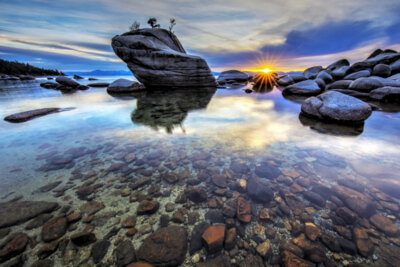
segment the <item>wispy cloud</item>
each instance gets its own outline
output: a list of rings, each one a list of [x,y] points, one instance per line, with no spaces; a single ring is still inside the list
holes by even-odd
[[[292,58],[297,58],[294,62],[308,64],[308,57],[326,56],[371,46],[367,41],[376,41],[383,46],[400,44],[400,35],[398,31],[400,4],[399,0],[327,0],[323,1],[307,0],[253,0],[249,1],[235,0],[205,0],[200,2],[193,0],[166,0],[162,1],[150,0],[143,1],[135,0],[94,0],[82,1],[78,0],[60,1],[38,0],[15,0],[1,3],[0,16],[0,46],[19,48],[37,52],[50,52],[54,54],[68,54],[84,59],[111,62],[109,66],[114,66],[117,59],[111,50],[110,41],[112,37],[125,31],[134,20],[140,21],[144,27],[149,16],[156,16],[163,26],[167,26],[170,17],[175,17],[177,21],[175,32],[188,51],[194,51],[206,57],[212,67],[217,68],[247,64],[254,56],[264,53],[280,53]],[[85,66],[79,63],[80,68]],[[119,68],[124,66],[121,62]]]

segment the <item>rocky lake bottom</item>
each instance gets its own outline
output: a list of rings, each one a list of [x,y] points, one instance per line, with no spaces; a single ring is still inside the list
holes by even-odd
[[[38,81],[1,83],[0,98],[2,117],[21,111],[46,107],[75,108],[64,112],[52,114],[19,124],[0,121],[0,174],[0,266],[11,266],[316,266],[397,266],[400,261],[400,144],[400,113],[375,111],[361,128],[318,123],[299,118],[300,105],[296,99],[285,99],[276,87],[270,92],[246,94],[242,87],[211,90],[140,93],[134,96],[112,97],[101,87],[69,94],[41,88]]]

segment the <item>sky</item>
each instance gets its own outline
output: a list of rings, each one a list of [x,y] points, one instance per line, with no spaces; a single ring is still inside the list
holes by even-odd
[[[127,70],[126,65],[113,53],[110,43],[113,36],[126,32],[134,21],[139,21],[142,27],[147,27],[146,21],[150,17],[156,17],[161,26],[167,28],[171,17],[176,18],[175,32],[188,53],[203,56],[214,72],[232,69],[251,70],[263,68],[272,68],[279,71],[294,71],[317,65],[325,66],[339,58],[347,58],[352,61],[362,60],[378,47],[400,49],[400,0],[205,0],[91,0],[87,1],[79,0],[16,0],[10,1],[0,0],[0,58],[30,63],[37,66],[68,71],[113,70]]]

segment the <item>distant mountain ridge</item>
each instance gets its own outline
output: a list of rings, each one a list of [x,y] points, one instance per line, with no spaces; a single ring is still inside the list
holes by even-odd
[[[130,71],[126,70],[95,70],[91,71],[83,71],[79,72],[75,71],[66,72],[64,73],[69,76],[76,75],[89,77],[87,76],[121,76],[132,75],[132,73]]]

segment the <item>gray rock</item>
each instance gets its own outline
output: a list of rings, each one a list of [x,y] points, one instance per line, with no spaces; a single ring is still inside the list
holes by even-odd
[[[318,78],[314,80],[322,90],[325,89],[326,85],[325,81],[319,78]]]
[[[362,92],[354,90],[346,89],[331,89],[334,91],[338,92],[351,96],[356,97],[362,99],[368,99],[369,97],[369,93],[367,92]]]
[[[68,87],[75,88],[79,86],[80,84],[73,80],[67,77],[63,76],[59,76],[56,78],[56,82],[60,84]]]
[[[229,71],[225,71],[220,74],[217,80],[219,82],[235,81],[240,82],[244,82],[248,80],[249,78],[249,77],[246,73],[236,70],[227,70]]]
[[[339,79],[343,78],[346,74],[350,67],[348,66],[345,66],[338,68],[332,71],[331,74],[334,79]]]
[[[398,60],[391,64],[390,67],[393,75],[394,74],[400,73],[400,59],[398,59]]]
[[[363,77],[369,77],[371,75],[371,71],[369,70],[362,70],[360,71],[359,71],[349,74],[344,77],[344,80],[353,80]]]
[[[103,87],[108,87],[109,85],[109,83],[99,82],[95,83],[91,83],[87,85],[90,87],[100,88]]]
[[[247,187],[247,192],[250,197],[251,198],[256,201],[263,203],[267,203],[271,201],[274,196],[274,194],[270,187],[270,184],[265,181],[264,180],[253,177],[252,177],[248,180]]]
[[[331,89],[347,89],[349,86],[353,81],[351,80],[338,80],[340,81],[336,81],[327,86],[328,87],[326,89],[330,90]]]
[[[384,51],[384,52],[380,54],[375,57],[368,59],[365,61],[363,62],[367,62],[373,65],[374,66],[377,64],[390,64],[400,59],[400,53],[398,53],[394,51]]]
[[[276,82],[280,85],[283,86],[287,86],[294,83],[294,79],[289,75],[286,75],[282,77]]]
[[[372,73],[372,75],[382,77],[389,77],[391,73],[391,69],[389,65],[383,64],[378,64],[374,66]]]
[[[145,87],[137,82],[131,81],[132,80],[122,79],[122,78],[113,82],[108,86],[107,91],[107,92],[112,93],[129,93],[141,91],[145,90]]]
[[[393,75],[389,77],[388,78],[388,79],[395,80],[400,80],[400,73]]]
[[[382,81],[381,83],[378,79],[370,78],[372,77],[368,77],[366,78],[359,78],[355,80],[349,85],[349,89],[354,90],[365,92],[368,92],[372,90],[383,86]]]
[[[41,214],[50,212],[54,210],[58,207],[58,204],[53,202],[33,201],[25,201],[21,202],[0,203],[0,228],[13,225],[24,222]]]
[[[320,93],[321,92],[321,88],[319,86],[315,81],[311,80],[306,80],[288,86],[285,88],[283,92],[286,93],[291,94],[310,95],[316,95]]]
[[[326,69],[326,70],[331,71],[333,71],[340,68],[350,66],[350,62],[346,59],[342,59],[340,60],[339,60],[329,65]]]
[[[74,108],[63,108],[65,109],[59,108],[41,108],[43,109],[39,109],[22,112],[10,115],[5,117],[4,120],[15,123],[24,122],[32,119],[38,117],[50,114],[55,113],[66,111],[73,109]]]
[[[175,35],[164,29],[156,28],[151,29],[142,29],[115,36],[112,40],[112,46],[116,55],[122,59],[128,66],[139,82],[145,85],[146,88],[167,88],[202,87],[215,87],[217,84],[213,75],[205,60],[198,56],[188,55]]]
[[[371,91],[369,95],[371,99],[377,100],[380,101],[384,100],[387,101],[399,101],[400,99],[400,87],[392,87],[387,86],[379,88]]]
[[[117,247],[114,251],[114,252],[116,259],[116,266],[121,267],[126,266],[135,261],[136,261],[136,255],[135,250],[131,241],[129,240],[123,240]]]
[[[323,67],[321,66],[313,66],[315,67],[311,67],[305,70],[304,69],[303,76],[307,79],[313,79],[317,77],[318,73],[322,71],[323,69]]]
[[[301,107],[301,110],[303,114],[316,118],[327,121],[332,121],[342,123],[362,122],[370,116],[372,111],[371,106],[364,102],[354,97],[349,96],[335,91],[329,91],[316,97],[311,97],[305,100]]]
[[[318,73],[317,78],[321,79],[326,83],[331,83],[333,80],[332,76],[326,71],[322,71]]]

